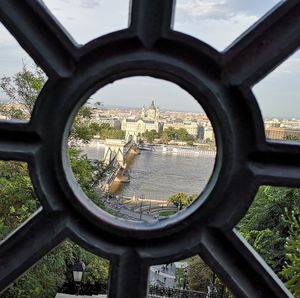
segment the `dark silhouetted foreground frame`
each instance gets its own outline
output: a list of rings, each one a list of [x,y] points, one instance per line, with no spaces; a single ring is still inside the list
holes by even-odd
[[[199,254],[233,291],[237,297],[291,297],[289,292],[266,264],[238,234],[234,228],[247,211],[260,185],[264,184],[300,187],[300,146],[287,142],[283,143],[266,141],[262,117],[251,88],[298,48],[300,43],[300,0],[289,0],[281,3],[251,28],[222,54],[195,38],[172,30],[174,4],[173,0],[133,0],[131,4],[130,24],[129,28],[100,37],[83,46],[78,46],[70,37],[41,2],[32,0],[0,0],[0,20],[35,61],[45,72],[49,78],[39,97],[29,123],[6,121],[0,122],[0,159],[24,161],[29,164],[31,178],[42,205],[41,209],[0,244],[0,289],[4,289],[64,239],[68,238],[94,253],[111,261],[109,297],[128,298],[145,297],[147,292],[147,281],[149,265],[165,263]],[[214,172],[207,187],[198,200],[184,211],[168,219],[151,223],[133,222],[113,218],[91,203],[78,187],[68,164],[67,147],[67,138],[72,121],[80,106],[98,89],[118,79],[138,75],[145,75],[172,81],[186,90],[200,103],[211,120],[215,130],[218,150]]]

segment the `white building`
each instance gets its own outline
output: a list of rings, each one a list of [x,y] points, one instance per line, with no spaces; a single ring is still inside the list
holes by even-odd
[[[148,109],[146,110],[144,106],[141,112],[141,116],[138,118],[133,119],[125,118],[122,121],[121,125],[121,129],[125,131],[126,132],[125,139],[127,139],[130,137],[137,138],[141,135],[148,130],[149,131],[154,130],[158,132],[162,130],[163,125],[159,120],[160,113],[159,108],[159,107],[154,105],[154,101],[152,101],[152,102]]]

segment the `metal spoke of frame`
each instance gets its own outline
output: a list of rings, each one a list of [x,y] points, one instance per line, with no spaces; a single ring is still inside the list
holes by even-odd
[[[225,235],[216,230],[207,230],[203,238],[202,244],[201,255],[200,255],[221,279],[226,285],[228,285],[237,297],[254,297],[259,298],[272,297],[274,298],[293,297],[280,280],[257,253],[253,249],[245,240],[241,238],[237,232],[232,231]]]
[[[42,67],[45,72],[49,77],[54,76],[67,77],[74,71],[75,67],[74,59],[72,56],[73,44],[65,32],[54,19],[41,1],[27,0],[12,0],[8,1],[4,0],[0,0],[0,19],[11,33],[12,33],[19,43],[31,56],[38,65]]]
[[[113,260],[111,264],[109,288],[109,297],[120,298],[144,298],[147,296],[148,278],[148,274],[149,268],[144,264],[138,254],[133,249],[129,248],[116,260]]]
[[[266,151],[256,153],[251,157],[250,168],[253,172],[257,179],[259,184],[263,184],[283,186],[300,187],[300,144],[295,142],[281,142],[269,141],[268,146]]]
[[[224,65],[223,75],[228,84],[239,85],[245,83],[252,86],[264,77],[286,58],[294,52],[300,45],[300,0],[292,0],[286,1],[274,8],[274,10],[255,25],[224,53],[223,61]]]
[[[173,0],[132,0],[131,4],[130,29],[136,32],[139,38],[143,44],[146,48],[152,48],[159,39],[162,36],[169,31],[170,31],[172,18],[173,9],[175,1]]]
[[[61,214],[47,214],[42,210],[40,210],[36,213],[15,231],[0,243],[0,292],[4,290],[8,285],[16,279],[33,265],[53,248],[59,244],[63,239],[63,230],[65,226],[65,217]]]
[[[29,123],[23,123],[15,121],[4,121],[0,123],[0,159],[9,160],[28,160],[38,149],[40,145],[40,137],[34,132],[30,128]]]

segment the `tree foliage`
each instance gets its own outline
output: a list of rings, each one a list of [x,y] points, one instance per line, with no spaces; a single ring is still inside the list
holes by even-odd
[[[99,125],[98,123],[93,123],[92,122],[91,127],[96,135],[101,139],[110,139],[108,138],[115,139],[125,139],[125,131],[124,131],[120,129],[116,129],[112,127],[110,127],[110,125],[106,123],[103,123]]]
[[[193,141],[193,136],[189,134],[188,133],[186,129],[184,128],[175,129],[174,127],[169,127],[163,131],[161,140],[162,140],[163,143],[167,143],[172,140],[175,140],[183,142]]]
[[[148,131],[148,130],[145,131],[142,135],[142,136],[147,142],[151,144],[153,143],[155,139],[160,137],[160,134],[153,129],[153,130]]]
[[[202,259],[198,256],[195,256],[189,259],[188,274],[189,287],[191,290],[205,292],[207,291],[207,289],[209,281],[212,277],[213,273],[211,270]]]
[[[85,251],[74,244],[66,241],[46,256],[9,288],[5,292],[2,297],[12,298],[33,297],[54,297],[57,290],[65,284],[72,283],[72,277],[70,274],[71,267],[78,256],[81,256],[87,265],[87,269],[84,282],[89,289],[93,285],[103,285],[106,281],[108,274],[108,262],[90,253]],[[28,173],[27,164],[25,163],[9,161],[0,161],[0,221],[0,234],[1,240],[22,223],[29,217],[39,208],[40,204],[36,196]],[[97,161],[91,161],[85,155],[81,155],[80,151],[75,149],[70,149],[70,156],[71,164],[74,174],[82,188],[93,201],[101,207],[103,207],[103,202],[95,186],[101,178],[103,174],[103,167],[97,164]]]
[[[29,119],[28,118],[28,116],[22,109],[6,104],[1,104],[0,107],[0,111],[1,115],[8,119],[25,120]]]
[[[300,297],[300,212],[294,212],[293,210],[290,216],[287,212],[284,216],[284,220],[288,223],[289,231],[289,237],[288,237],[285,245],[286,253],[286,261],[283,269],[281,273],[283,277],[285,277],[287,281],[286,284],[287,286],[295,297],[298,298]]]
[[[244,218],[237,227],[246,240],[250,243],[274,271],[286,284],[286,285],[295,297],[300,297],[300,199],[300,190],[291,188],[263,186],[259,190],[250,209]],[[189,278],[190,288],[196,290],[200,290],[205,288],[207,280],[207,271],[204,270],[205,266],[199,259],[194,257],[190,260]],[[182,194],[177,194],[171,199],[176,201],[178,206],[186,204],[186,195]]]
[[[296,210],[299,210],[300,202],[300,190],[296,189],[279,187],[263,186],[259,190],[253,203],[245,217],[241,222],[238,227],[245,238],[250,243],[277,274],[282,270],[284,264],[286,252],[285,247],[286,238],[289,236],[289,230],[287,222],[283,220],[284,210],[289,214]]]
[[[92,117],[92,108],[91,108],[87,106],[84,106],[80,108],[80,109],[74,120],[70,133],[68,141],[70,146],[74,147],[78,146],[82,144],[88,144],[93,138],[95,134],[96,133],[94,129],[93,124],[91,121]]]
[[[109,262],[106,260],[98,257],[90,252],[84,250],[79,246],[70,242],[67,243],[71,246],[72,255],[71,262],[67,262],[66,265],[67,268],[65,282],[60,288],[60,292],[71,294],[75,294],[75,285],[73,281],[72,270],[75,261],[80,259],[86,265],[81,284],[81,289],[83,293],[90,295],[104,293],[107,287],[106,285],[107,283],[109,272]]]
[[[46,81],[46,77],[43,71],[39,67],[35,66],[31,70],[24,62],[22,71],[18,72],[11,77],[2,77],[0,81],[0,86],[12,102],[20,104],[24,108],[23,112],[28,119],[32,112],[35,102],[38,96]]]
[[[15,229],[29,217],[39,208],[40,204],[35,195],[31,181],[28,173],[27,164],[25,163],[10,161],[0,161],[0,231],[1,239],[7,236],[10,231]]]
[[[24,63],[21,71],[10,77],[2,77],[0,80],[0,87],[8,97],[13,104],[18,104],[18,106],[6,105],[2,105],[0,108],[0,112],[6,117],[12,119],[27,120],[29,119],[35,104],[37,98],[43,87],[46,82],[46,77],[43,71],[36,65],[30,68]],[[95,132],[91,126],[92,109],[84,105],[79,111],[75,119],[70,132],[69,140],[72,146],[81,143],[87,144],[94,136]]]
[[[35,212],[39,208],[40,204],[35,195],[28,172],[27,164],[19,162],[7,161],[8,162],[0,161],[0,171],[1,175],[0,182],[0,211],[1,215],[0,228],[0,235],[2,239],[7,236],[10,232],[16,228]],[[65,246],[61,246],[46,256],[33,268],[10,287],[3,295],[3,297],[54,297],[57,288],[64,283],[65,260],[69,257]]]
[[[50,298],[55,297],[58,289],[64,284],[67,271],[67,263],[75,262],[72,252],[72,243],[68,242],[64,242],[47,255],[19,279],[1,295],[5,298],[26,298],[30,297],[37,298]]]
[[[73,243],[66,241],[47,255],[30,270],[4,292],[2,297],[10,298],[41,297],[46,298],[54,297],[57,290],[65,284],[72,284],[72,277],[70,273],[71,268],[75,261],[79,256],[83,259],[87,266],[87,270],[85,274],[84,283],[88,289],[96,285],[102,285],[106,282],[108,275],[108,262],[90,253],[85,251]],[[9,161],[0,161],[0,219],[0,234],[1,240],[22,223],[29,217],[39,208],[40,204],[36,196],[28,173],[27,164],[25,163]],[[82,155],[79,150],[74,149],[70,149],[70,154],[71,166],[75,176],[82,188],[91,199],[101,207],[104,207],[102,200],[95,186],[101,178],[103,174],[103,167],[98,165],[96,161],[89,160],[86,155]]]
[[[184,193],[177,193],[175,194],[170,196],[167,200],[167,201],[169,204],[173,204],[180,210],[189,205],[199,196],[195,195],[188,195]]]
[[[70,148],[69,150],[70,164],[74,175],[78,183],[86,195],[90,199],[97,205],[101,208],[104,208],[104,206],[101,194],[97,187],[100,181],[104,176],[107,170],[102,161],[89,159],[86,154],[82,154],[81,150],[74,148]]]

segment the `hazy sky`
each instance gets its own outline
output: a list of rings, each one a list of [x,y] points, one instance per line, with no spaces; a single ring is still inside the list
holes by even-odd
[[[193,35],[220,51],[224,50],[242,33],[279,2],[279,0],[177,0],[174,21],[174,29]],[[129,0],[44,0],[45,4],[69,32],[78,44],[83,44],[103,34],[127,27],[128,23]],[[191,97],[176,86],[170,83],[148,78],[131,78],[110,85],[101,90],[93,96],[94,100],[103,101],[105,105],[113,105],[138,106],[149,103],[153,98],[163,109],[184,110],[193,110],[197,107]],[[300,97],[298,92],[300,88],[300,51],[298,51],[272,73],[254,87],[254,91],[257,97],[264,116],[289,117],[300,117]],[[0,76],[10,76],[21,69],[23,58],[29,65],[32,61],[0,23]],[[0,101],[7,97],[0,92]]]

